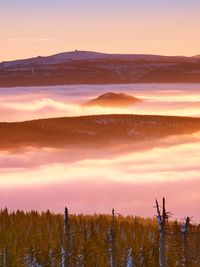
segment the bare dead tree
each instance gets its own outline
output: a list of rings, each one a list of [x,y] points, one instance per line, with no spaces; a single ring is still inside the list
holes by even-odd
[[[183,242],[183,255],[182,266],[184,267],[188,267],[189,265],[189,259],[188,242],[188,234],[190,226],[190,217],[188,217],[184,220],[186,221],[181,225],[182,238]]]
[[[163,198],[162,204],[162,208],[161,210],[157,200],[156,198],[157,219],[157,220],[159,228],[159,266],[162,267],[166,267],[165,249],[165,245],[166,229],[166,223],[168,219],[169,215],[170,214],[166,211],[165,204],[165,198]]]
[[[6,267],[7,267],[7,245],[5,245],[4,248],[3,263],[3,266]]]
[[[70,242],[70,234],[69,229],[70,231],[69,219],[69,215],[67,207],[65,207],[64,218],[64,223],[65,239],[65,244],[64,261],[64,267],[69,267],[69,266],[70,260],[69,262],[70,254],[70,244],[69,246]]]
[[[196,246],[196,255],[197,263],[200,264],[200,252],[199,254],[200,248],[200,224],[198,224],[197,229],[197,239],[196,243],[197,241]]]
[[[132,249],[132,248],[128,250],[127,261],[126,267],[134,267],[135,266],[133,262]]]
[[[111,246],[110,251],[110,267],[116,267],[116,262],[115,247],[115,211],[116,210],[112,209],[112,226],[110,232],[110,242]]]

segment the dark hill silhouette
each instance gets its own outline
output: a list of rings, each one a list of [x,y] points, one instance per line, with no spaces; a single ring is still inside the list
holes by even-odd
[[[124,93],[119,93],[109,92],[102,95],[83,104],[83,106],[96,106],[96,105],[100,106],[104,106],[109,107],[109,106],[114,107],[120,107],[127,106],[140,102],[141,100],[135,97],[128,95]]]
[[[44,57],[41,56],[33,58],[0,63],[0,87],[23,86],[52,85],[79,84],[105,84],[142,83],[157,82],[161,83],[180,82],[200,82],[200,59],[198,56],[194,57],[172,56],[125,54],[110,54],[85,51],[75,51],[71,52],[65,52],[50,56]]]
[[[133,142],[153,140],[172,135],[179,135],[188,134],[200,131],[200,118],[179,117],[161,116],[133,115],[99,115],[95,116],[72,117],[44,119],[30,121],[11,123],[0,123],[0,128],[1,138],[0,147],[3,148],[9,147],[11,148],[21,146],[43,146],[54,147],[85,145],[111,144],[115,143],[120,144],[129,142]]]

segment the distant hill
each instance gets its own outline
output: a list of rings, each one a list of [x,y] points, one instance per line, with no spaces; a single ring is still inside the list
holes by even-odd
[[[141,101],[141,100],[135,97],[123,93],[119,93],[109,92],[102,95],[83,104],[83,106],[96,106],[114,107],[120,107],[132,105]]]
[[[109,84],[126,83],[171,82],[200,82],[200,60],[199,56],[190,57],[176,56],[169,56],[134,54],[110,54],[87,51],[75,51],[71,52],[65,52],[46,57],[40,56],[33,58],[0,63],[0,87],[19,86],[53,85],[76,84]]]
[[[72,61],[87,60],[96,60],[100,59],[113,60],[136,61],[138,60],[153,61],[171,61],[174,59],[181,61],[183,61],[188,58],[186,57],[180,57],[182,56],[177,57],[173,57],[157,55],[139,54],[111,54],[103,53],[88,51],[79,51],[75,50],[77,51],[64,52],[49,56],[43,57],[45,56],[41,56],[25,59],[17,60],[5,62],[1,62],[0,64],[5,68],[10,67],[26,67],[32,64],[43,65],[49,64],[53,65],[56,64],[60,64]]]
[[[148,141],[172,135],[181,135],[200,131],[200,118],[178,117],[158,116],[136,115],[99,115],[95,116],[72,117],[45,119],[12,123],[0,123],[1,140],[0,144],[0,148],[24,146],[50,146],[48,147],[64,146],[93,145],[95,146],[105,144],[121,144],[129,142]]]

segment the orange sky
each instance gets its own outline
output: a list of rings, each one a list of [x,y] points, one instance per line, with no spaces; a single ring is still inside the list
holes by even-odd
[[[180,1],[164,3],[158,0],[152,0],[150,5],[148,0],[143,0],[139,3],[133,0],[117,1],[112,0],[108,3],[104,0],[99,3],[96,1],[86,0],[83,5],[80,0],[70,1],[51,1],[43,0],[40,4],[30,0],[28,1],[23,0],[19,2],[15,0],[10,0],[5,3],[0,3],[0,20],[1,26],[0,33],[0,61],[22,58],[41,55],[48,55],[63,51],[70,51],[75,49],[114,53],[145,53],[171,55],[193,55],[200,54],[200,38],[199,31],[200,19],[199,15],[200,5],[197,1]]]

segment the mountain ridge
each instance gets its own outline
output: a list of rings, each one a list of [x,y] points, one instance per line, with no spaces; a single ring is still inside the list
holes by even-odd
[[[105,144],[110,146],[115,143],[118,144],[134,143],[139,141],[144,142],[155,140],[165,137],[175,135],[181,135],[194,133],[200,131],[200,118],[168,116],[142,115],[114,114],[116,115],[95,115],[75,117],[67,117],[42,119],[20,122],[8,122],[10,123],[1,122],[0,125],[1,139],[0,148],[5,149],[9,147],[13,148],[23,146],[63,147],[68,146],[91,145],[95,146]]]
[[[31,86],[56,85],[75,84],[107,84],[140,83],[153,83],[200,82],[200,57],[196,56],[192,57],[176,56],[147,55],[143,54],[110,54],[87,51],[73,51],[71,52],[65,52],[45,57],[38,57],[27,59],[5,62],[0,63],[0,87]]]
[[[143,58],[151,60],[155,58],[170,59],[174,58],[185,59],[191,59],[195,57],[199,57],[199,55],[191,56],[193,57],[181,56],[169,56],[165,55],[147,54],[134,54],[108,53],[100,52],[79,50],[75,50],[75,51],[62,52],[46,56],[39,56],[21,59],[20,59],[5,61],[0,62],[0,66],[1,64],[22,63],[26,63],[31,62],[29,63],[45,60],[60,60],[60,62],[67,60],[77,60],[98,59],[106,59],[104,58],[111,59],[121,59],[130,60],[139,59]]]

